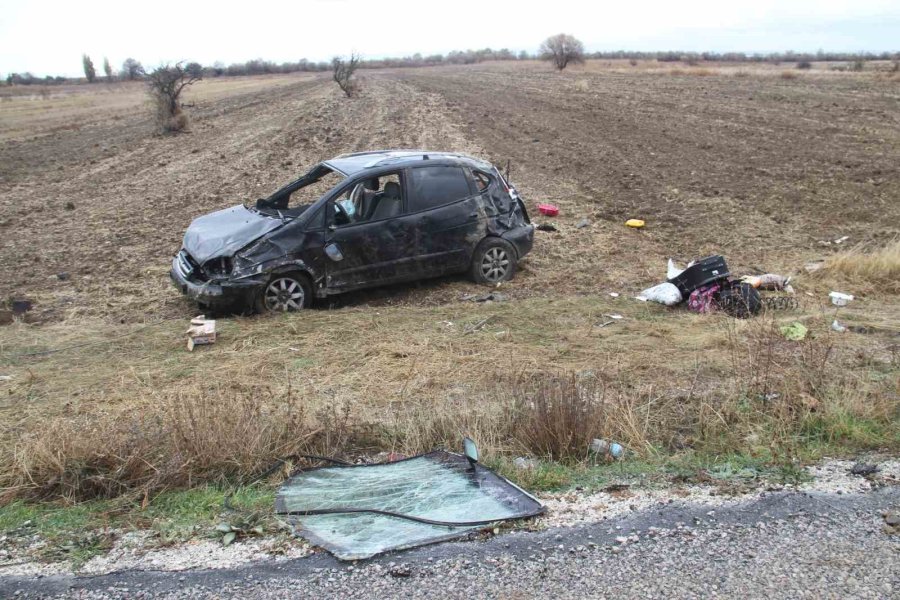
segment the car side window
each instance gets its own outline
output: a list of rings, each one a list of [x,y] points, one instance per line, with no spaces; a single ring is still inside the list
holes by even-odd
[[[453,166],[430,166],[410,169],[410,212],[425,210],[454,202],[463,199],[472,195],[468,181],[462,168]]]
[[[476,188],[479,194],[486,191],[489,186],[491,181],[490,176],[480,171],[474,170],[473,169],[472,173]]]
[[[336,227],[342,227],[372,221],[377,221],[397,216],[402,213],[403,201],[402,184],[399,173],[391,173],[367,179],[347,187],[339,196],[329,203],[332,214],[331,223]]]

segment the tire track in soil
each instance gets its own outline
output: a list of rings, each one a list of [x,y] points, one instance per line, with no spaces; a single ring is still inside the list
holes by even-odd
[[[397,77],[425,92],[439,94],[473,136],[496,161],[510,156],[519,167],[512,176],[532,200],[552,200],[561,206],[562,233],[544,235],[533,261],[547,281],[578,293],[608,285],[639,286],[660,279],[664,256],[687,258],[724,251],[733,269],[760,265],[765,269],[794,271],[804,259],[822,252],[816,241],[848,233],[858,240],[872,237],[872,230],[900,220],[900,186],[900,132],[896,118],[887,118],[895,102],[876,80],[861,87],[854,81],[816,79],[788,85],[776,78],[689,77],[575,71],[556,74],[534,66],[484,65],[403,71]],[[650,227],[640,233],[625,231],[621,222],[630,217],[647,218]],[[583,232],[572,227],[583,215],[597,223]],[[605,259],[584,262],[584,255]],[[891,225],[881,235],[890,237]]]

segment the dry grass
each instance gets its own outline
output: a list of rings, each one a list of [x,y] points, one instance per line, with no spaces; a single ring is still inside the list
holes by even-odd
[[[873,248],[869,245],[860,245],[850,250],[833,255],[827,259],[823,270],[824,274],[843,278],[853,284],[864,286],[868,289],[877,289],[883,292],[892,293],[900,292],[900,237],[881,247]]]
[[[457,448],[464,434],[475,438],[487,458],[528,454],[569,462],[585,460],[590,439],[600,436],[621,442],[633,453],[644,455],[684,451],[794,456],[811,444],[835,444],[845,448],[890,446],[900,441],[886,436],[898,419],[897,356],[855,348],[854,339],[831,333],[827,315],[804,318],[812,333],[801,343],[786,341],[777,330],[780,322],[772,314],[748,321],[657,313],[633,314],[630,322],[599,330],[577,321],[590,311],[585,301],[547,316],[547,304],[536,301],[493,307],[492,325],[467,336],[465,323],[484,321],[484,317],[455,315],[460,325],[422,325],[424,309],[391,311],[385,324],[366,311],[342,311],[342,325],[329,312],[257,322],[267,335],[241,335],[246,322],[225,329],[219,344],[169,362],[153,352],[149,335],[111,350],[20,364],[16,377],[31,373],[25,392],[40,405],[39,384],[54,359],[74,377],[86,366],[90,382],[111,375],[93,394],[86,387],[57,414],[40,406],[6,429],[0,449],[0,483],[4,498],[85,498],[134,496],[209,482],[234,482],[264,468],[277,458],[299,452],[351,456],[385,450],[415,453],[438,447]],[[145,356],[129,370],[108,362],[116,354]],[[133,396],[110,404],[114,393]],[[564,349],[556,336],[567,330]]]
[[[792,71],[785,70],[780,73],[780,78],[784,80],[793,80],[798,78],[798,74]]]
[[[270,388],[224,388],[211,392],[184,394],[154,398],[140,404],[126,414],[104,413],[89,416],[51,419],[45,426],[28,432],[16,442],[11,454],[4,457],[3,471],[0,477],[4,497],[61,498],[72,500],[111,498],[134,493],[154,494],[168,488],[191,487],[197,483],[235,481],[258,471],[278,458],[304,452],[340,454],[349,438],[349,412],[333,405],[314,415],[308,414],[306,404],[291,392],[275,397]]]

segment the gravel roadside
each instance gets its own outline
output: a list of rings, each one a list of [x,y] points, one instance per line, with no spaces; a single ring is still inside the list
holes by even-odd
[[[191,571],[178,574],[149,571],[133,571],[90,577],[0,578],[0,597],[149,598],[259,598],[334,597],[347,598],[396,597],[419,598],[621,597],[697,598],[701,597],[788,598],[894,598],[900,596],[900,536],[885,531],[883,513],[900,507],[900,487],[888,486],[863,493],[773,492],[716,509],[690,501],[676,501],[587,525],[553,528],[540,532],[519,531],[478,542],[447,543],[356,564],[342,564],[325,554],[276,563],[269,560],[239,568]]]

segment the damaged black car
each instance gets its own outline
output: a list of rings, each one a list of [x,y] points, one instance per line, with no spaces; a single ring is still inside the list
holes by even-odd
[[[291,311],[309,306],[312,300],[357,289],[466,272],[478,283],[495,284],[512,278],[521,259],[531,250],[535,233],[522,199],[500,171],[489,163],[461,154],[397,150],[346,154],[318,164],[301,177],[252,205],[239,205],[194,219],[184,236],[183,247],[174,258],[170,275],[178,289],[205,308],[226,310]]]

